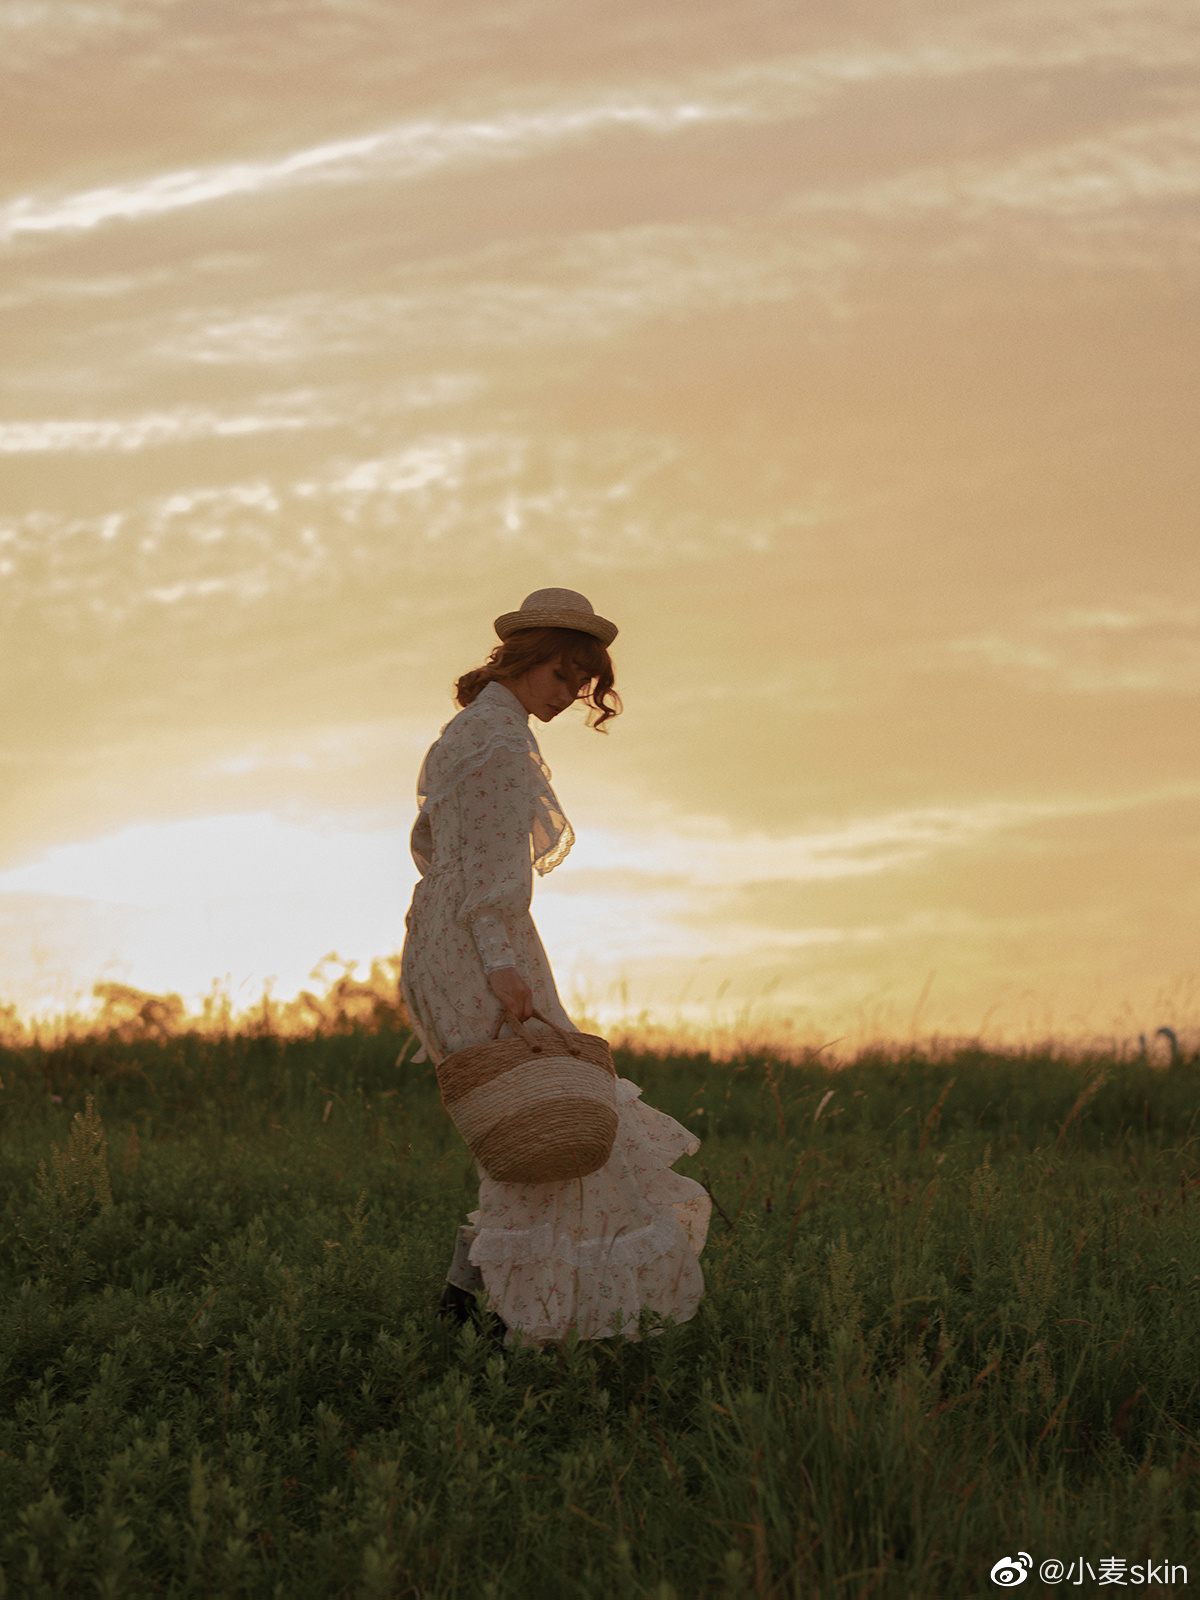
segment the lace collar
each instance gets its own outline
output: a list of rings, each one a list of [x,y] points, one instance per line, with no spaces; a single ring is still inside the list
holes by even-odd
[[[529,716],[513,692],[494,680],[486,685],[474,701],[448,722],[426,756],[418,781],[418,803],[421,813],[430,812],[497,751],[504,748],[526,758],[529,784],[531,859],[540,876],[546,874],[563,861],[574,843],[574,834],[551,785],[551,776],[529,724]]]
[[[524,708],[517,696],[505,685],[495,680],[491,680],[483,688],[472,705],[478,706],[482,705],[488,709],[495,708],[497,712],[514,715],[523,721],[528,729],[529,715]],[[529,736],[533,739],[532,729]]]

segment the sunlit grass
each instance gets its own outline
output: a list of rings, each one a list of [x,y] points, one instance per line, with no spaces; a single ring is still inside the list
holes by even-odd
[[[476,1176],[423,1067],[395,1066],[404,1033],[346,1022],[329,1034],[288,1038],[270,1030],[153,1037],[90,1036],[0,1053],[5,1161],[0,1249],[0,1559],[10,1593],[555,1596],[980,1594],[1001,1554],[1171,1561],[1196,1569],[1200,1260],[1194,1219],[1200,1193],[1200,1066],[1181,1056],[1170,1070],[1094,1058],[876,1052],[831,1073],[820,1063],[624,1055],[620,1068],[706,1141],[684,1170],[709,1183],[718,1207],[704,1261],[709,1290],[694,1321],[642,1341],[501,1350],[469,1330],[448,1335],[433,1314],[455,1226],[474,1199]]]

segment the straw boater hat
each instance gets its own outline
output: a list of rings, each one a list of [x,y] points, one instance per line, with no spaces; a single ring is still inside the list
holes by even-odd
[[[507,640],[512,634],[521,630],[540,627],[560,627],[587,633],[597,638],[607,647],[617,635],[618,629],[614,623],[597,615],[589,601],[580,593],[564,588],[545,588],[533,592],[525,598],[519,610],[501,615],[494,622],[495,631],[501,640]]]

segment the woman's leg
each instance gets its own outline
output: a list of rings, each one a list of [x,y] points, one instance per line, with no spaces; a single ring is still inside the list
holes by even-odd
[[[487,1293],[481,1270],[469,1260],[470,1248],[477,1235],[474,1226],[464,1225],[458,1229],[454,1253],[439,1304],[438,1313],[441,1320],[464,1324],[479,1314],[477,1297]],[[506,1331],[505,1326],[500,1318],[491,1313],[485,1313],[483,1331],[495,1339],[502,1339]]]
[[[484,1281],[479,1267],[470,1261],[469,1251],[477,1236],[476,1229],[468,1224],[458,1228],[454,1253],[446,1279],[447,1284],[471,1295],[484,1292]]]

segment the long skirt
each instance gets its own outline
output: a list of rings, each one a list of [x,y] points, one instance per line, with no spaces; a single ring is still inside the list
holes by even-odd
[[[481,1174],[479,1204],[462,1229],[448,1279],[465,1290],[486,1294],[488,1306],[526,1343],[559,1340],[574,1330],[580,1338],[639,1337],[639,1315],[645,1310],[681,1323],[694,1315],[705,1287],[698,1258],[706,1239],[711,1203],[702,1185],[670,1169],[676,1160],[699,1149],[699,1140],[674,1119],[640,1102],[641,1089],[627,1079],[617,1080],[618,1128],[612,1155],[604,1167],[587,1178],[540,1185],[506,1185]],[[404,994],[418,1034],[435,1062],[451,1050],[486,1041],[499,1010],[480,967],[476,1002],[464,1007],[460,987],[450,1007],[429,971],[412,946],[412,923],[404,961]],[[536,1004],[550,1018],[571,1029],[531,919],[528,930],[540,959],[527,962]]]

